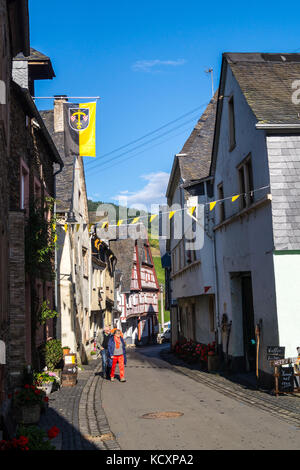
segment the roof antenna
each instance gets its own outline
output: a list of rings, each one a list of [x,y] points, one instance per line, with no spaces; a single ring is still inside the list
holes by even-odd
[[[213,76],[213,68],[208,68],[210,69],[205,70],[205,73],[209,73],[211,74],[212,88],[212,98],[214,95],[214,91]]]

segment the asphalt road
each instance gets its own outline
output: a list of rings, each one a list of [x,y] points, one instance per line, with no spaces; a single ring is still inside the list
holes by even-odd
[[[300,446],[300,429],[282,421],[266,412],[249,406],[224,395],[175,371],[169,364],[159,358],[159,351],[163,346],[156,345],[140,349],[128,353],[128,362],[125,371],[127,382],[122,383],[117,380],[114,382],[104,381],[102,392],[103,405],[111,430],[115,435],[122,450],[257,450],[298,450]],[[175,411],[183,413],[181,417],[165,419],[143,419],[143,415],[148,413]]]

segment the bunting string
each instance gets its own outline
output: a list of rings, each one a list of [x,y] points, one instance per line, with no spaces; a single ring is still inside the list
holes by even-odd
[[[90,232],[92,227],[96,227],[100,225],[102,229],[108,229],[108,227],[116,227],[134,225],[142,219],[149,219],[150,224],[159,215],[164,215],[168,214],[169,220],[173,218],[176,213],[181,212],[187,210],[188,215],[193,216],[197,206],[192,206],[170,211],[162,212],[158,214],[154,214],[143,216],[138,216],[133,218],[127,219],[119,219],[116,223],[116,225],[110,224],[107,220],[103,222],[97,222],[93,224],[89,224],[83,223],[84,226],[88,226],[88,231]],[[229,200],[233,203],[241,197],[245,197],[247,195],[252,195],[257,192],[267,189],[270,187],[269,185],[254,189],[246,193],[237,194],[221,199],[216,200],[201,204],[203,206],[209,206],[209,210],[212,211],[218,203],[224,202]],[[67,232],[69,226],[74,224],[61,223],[57,222],[56,224],[64,227],[65,232]],[[81,224],[75,223],[76,227],[76,231],[77,233]],[[53,227],[55,231],[55,227],[53,226]]]

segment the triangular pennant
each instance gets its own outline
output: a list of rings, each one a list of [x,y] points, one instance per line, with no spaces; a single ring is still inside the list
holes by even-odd
[[[80,227],[80,224],[76,224],[76,231],[77,233]]]
[[[119,226],[123,223],[123,219],[121,219],[117,222],[117,226]]]
[[[66,233],[68,229],[68,224],[64,224],[64,229]]]
[[[232,202],[236,201],[239,197],[241,195],[236,195],[232,197]]]
[[[108,221],[107,221],[102,224],[102,229],[108,227]]]
[[[188,208],[188,212],[190,216],[191,215],[192,216],[196,208],[196,206]]]
[[[158,214],[154,214],[150,216],[150,224],[158,215]]]
[[[210,205],[210,211],[213,210],[213,209],[215,206],[217,202],[218,201],[213,201],[215,202],[211,202]]]
[[[169,214],[169,219],[171,219],[174,215],[176,211],[171,211]]]
[[[91,229],[91,228],[93,225],[94,224],[89,224],[88,229],[89,233]]]
[[[135,224],[140,218],[141,217],[135,217],[132,222],[131,224]]]

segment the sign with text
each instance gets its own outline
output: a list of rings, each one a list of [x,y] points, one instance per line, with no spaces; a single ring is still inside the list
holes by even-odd
[[[267,349],[267,359],[268,361],[272,361],[277,360],[284,359],[285,355],[285,347],[275,346],[268,346]]]
[[[284,392],[293,392],[294,390],[294,368],[292,367],[281,367],[279,376],[278,385],[279,391]]]

